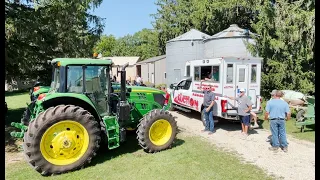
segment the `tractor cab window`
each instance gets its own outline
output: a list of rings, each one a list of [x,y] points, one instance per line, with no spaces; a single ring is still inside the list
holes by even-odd
[[[85,88],[87,93],[104,92],[107,90],[109,80],[106,79],[110,76],[107,77],[106,68],[108,67],[102,66],[87,66],[85,70],[85,76],[86,80],[85,83]]]
[[[67,92],[78,93],[82,93],[83,91],[83,82],[82,84],[83,76],[83,71],[82,66],[68,66],[67,71]]]
[[[51,91],[55,92],[59,90],[60,84],[60,71],[59,67],[54,67],[53,70],[51,86]]]

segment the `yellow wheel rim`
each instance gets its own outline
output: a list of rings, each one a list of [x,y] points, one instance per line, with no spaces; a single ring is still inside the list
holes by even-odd
[[[55,165],[68,165],[73,163],[80,159],[84,155],[88,148],[89,144],[89,136],[87,131],[84,126],[77,122],[69,120],[65,120],[55,124],[48,128],[43,135],[41,139],[40,146],[40,150],[44,158],[49,162]]]
[[[168,121],[163,119],[158,119],[160,120],[155,121],[150,128],[149,133],[149,137],[151,142],[156,145],[160,146],[165,144],[168,142],[172,135],[172,129],[171,125]]]

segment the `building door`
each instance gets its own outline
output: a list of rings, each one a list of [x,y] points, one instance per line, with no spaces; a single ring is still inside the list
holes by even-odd
[[[181,70],[179,69],[174,69],[174,82],[176,83],[180,81],[181,79]]]

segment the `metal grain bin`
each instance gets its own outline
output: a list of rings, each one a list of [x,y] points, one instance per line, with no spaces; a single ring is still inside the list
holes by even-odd
[[[204,40],[211,37],[210,36],[195,29],[191,29],[191,30],[175,38],[168,41],[166,45],[166,74],[167,78],[166,84],[169,85],[172,83],[176,83],[185,77],[186,73],[185,72],[185,63],[190,60],[200,59],[204,58]]]
[[[210,38],[205,40],[205,45],[204,58],[224,57],[228,56],[245,57],[252,57],[251,53],[250,53],[246,47],[246,43],[254,43],[254,40],[249,36],[251,35],[255,35],[249,31],[245,29],[240,28],[235,24],[231,24],[230,27],[214,35]]]

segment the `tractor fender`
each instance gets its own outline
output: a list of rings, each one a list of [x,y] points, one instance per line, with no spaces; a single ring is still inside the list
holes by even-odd
[[[100,121],[101,119],[98,113],[96,108],[89,98],[85,95],[84,94],[64,93],[56,93],[52,94],[46,94],[46,96],[44,100],[43,99],[42,104],[44,108],[45,109],[59,105],[63,104],[68,105],[73,105],[81,107],[89,112],[94,116],[96,120]]]

